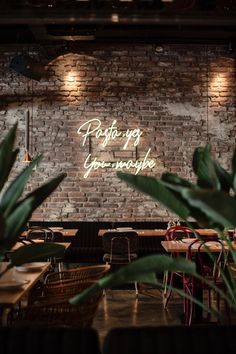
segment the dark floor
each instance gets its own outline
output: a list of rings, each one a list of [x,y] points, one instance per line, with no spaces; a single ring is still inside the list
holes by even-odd
[[[160,291],[156,289],[145,288],[141,289],[137,299],[135,294],[135,290],[107,290],[105,295],[102,300],[93,323],[93,327],[98,331],[101,343],[102,343],[105,336],[109,329],[116,327],[138,326],[149,325],[149,326],[162,325],[181,324],[180,318],[183,311],[181,298],[177,297],[171,301],[168,306],[168,310],[164,310]]]

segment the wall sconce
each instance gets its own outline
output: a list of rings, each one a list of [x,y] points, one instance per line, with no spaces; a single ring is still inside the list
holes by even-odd
[[[26,113],[25,126],[25,153],[22,162],[24,163],[28,163],[28,164],[32,162],[32,159],[29,152],[29,141],[30,135],[29,137],[30,129],[30,114],[28,109]]]

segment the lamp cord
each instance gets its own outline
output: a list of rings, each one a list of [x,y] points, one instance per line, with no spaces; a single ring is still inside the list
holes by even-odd
[[[206,45],[206,63],[207,67],[206,76],[206,86],[207,84],[206,93],[206,125],[207,141],[207,145],[209,142],[209,105],[208,101],[209,97],[209,67],[208,48]]]

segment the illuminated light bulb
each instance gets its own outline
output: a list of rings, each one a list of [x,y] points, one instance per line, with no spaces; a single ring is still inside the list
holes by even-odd
[[[112,22],[114,23],[118,23],[119,21],[119,15],[117,14],[112,14],[111,19]]]

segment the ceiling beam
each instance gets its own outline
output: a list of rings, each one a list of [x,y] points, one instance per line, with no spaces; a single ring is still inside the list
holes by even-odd
[[[213,26],[236,27],[236,13],[229,15],[218,15],[214,12],[204,13],[200,12],[177,15],[171,14],[160,14],[159,12],[151,11],[143,11],[139,10],[134,13],[130,13],[116,9],[114,11],[106,13],[106,12],[96,10],[94,11],[77,11],[65,10],[62,12],[57,11],[48,13],[44,11],[37,12],[37,14],[33,11],[26,10],[22,11],[18,10],[19,11],[4,12],[1,8],[0,20],[0,24],[21,24],[36,25],[59,24],[101,24],[106,25],[111,24],[134,25],[147,25],[164,26],[168,25],[197,26]]]

